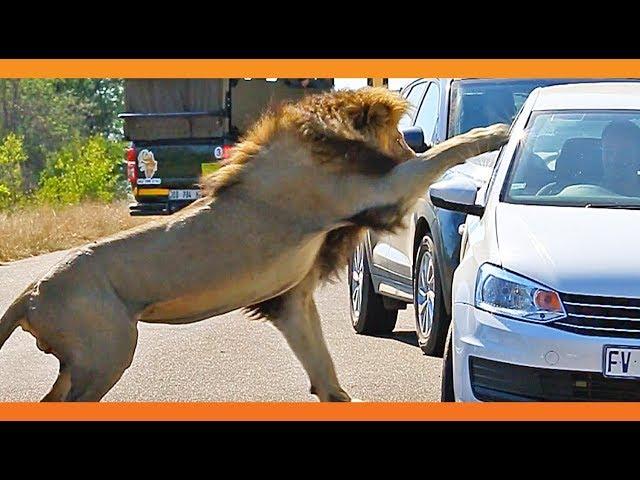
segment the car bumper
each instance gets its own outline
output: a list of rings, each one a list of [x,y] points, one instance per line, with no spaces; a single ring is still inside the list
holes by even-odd
[[[613,401],[640,400],[640,380],[609,378],[602,375],[604,345],[640,346],[640,340],[631,338],[597,337],[575,334],[548,326],[528,323],[495,315],[466,304],[453,304],[453,376],[456,401],[587,401],[608,400]]]
[[[129,212],[131,216],[169,215],[185,207],[194,201],[174,201],[162,200],[164,201],[145,202],[137,201],[139,202],[129,204]]]

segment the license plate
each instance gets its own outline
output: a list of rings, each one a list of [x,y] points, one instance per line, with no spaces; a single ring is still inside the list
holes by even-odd
[[[626,378],[640,378],[640,347],[624,346],[604,346],[603,353],[603,375],[607,377]]]
[[[198,199],[201,195],[201,190],[170,190],[169,195],[169,200],[193,200]]]

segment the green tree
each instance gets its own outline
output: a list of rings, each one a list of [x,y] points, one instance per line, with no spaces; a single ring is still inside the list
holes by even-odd
[[[40,181],[40,188],[36,195],[38,200],[48,203],[62,203],[69,204],[78,203],[84,200],[96,200],[108,202],[125,195],[126,189],[126,182],[121,172],[123,144],[119,142],[110,141],[99,135],[95,135],[86,140],[75,139],[59,151],[50,156],[47,167],[42,173]]]
[[[124,83],[122,79],[58,79],[56,85],[57,90],[66,94],[70,94],[80,102],[85,118],[85,122],[90,134],[100,134],[110,138],[120,139],[122,135],[122,121],[116,116],[124,110]]]
[[[0,138],[12,133],[22,136],[28,159],[22,170],[25,189],[34,188],[49,156],[76,138],[87,138],[91,135],[100,134],[112,139],[121,139],[122,127],[117,115],[123,108],[123,81],[118,79],[0,79]]]
[[[58,92],[56,88],[56,80],[42,79],[12,79],[8,80],[0,80],[0,109],[2,109],[0,135],[4,136],[11,132],[24,137],[24,147],[29,159],[23,171],[25,187],[29,189],[34,188],[39,173],[44,167],[46,158],[50,153],[58,150],[75,136],[86,137],[89,132],[84,122],[85,117],[81,101],[68,92]]]
[[[27,159],[27,155],[24,149],[23,142],[23,138],[11,133],[5,137],[0,145],[0,208],[4,209],[20,202],[23,196],[23,189],[22,166]]]

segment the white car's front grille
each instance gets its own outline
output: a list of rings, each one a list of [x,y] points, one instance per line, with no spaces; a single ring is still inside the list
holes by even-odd
[[[630,338],[640,338],[640,299],[562,294],[561,297],[568,317],[551,323],[557,328],[581,334],[593,336],[621,337]]]

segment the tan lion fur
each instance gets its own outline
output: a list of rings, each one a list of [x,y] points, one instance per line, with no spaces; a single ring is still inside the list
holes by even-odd
[[[410,104],[403,98],[385,88],[354,89],[308,96],[298,103],[288,103],[266,112],[233,150],[228,160],[223,163],[224,168],[205,177],[202,183],[204,192],[209,195],[219,195],[226,188],[241,181],[243,166],[258,154],[263,146],[268,145],[276,135],[291,131],[303,142],[308,143],[314,161],[331,165],[339,172],[370,172],[376,174],[385,173],[414,154],[404,142],[396,127],[401,117],[408,111]],[[366,228],[355,226],[348,226],[329,232],[316,262],[321,281],[326,280],[340,271],[363,236]],[[354,148],[361,142],[388,155],[378,160],[358,156]],[[252,317],[261,316],[258,308],[250,307]],[[345,152],[344,156],[336,157],[336,149]]]
[[[384,89],[366,89],[318,94],[267,112],[234,150],[231,158],[218,172],[202,180],[205,196],[176,214],[82,247],[26,289],[0,318],[0,347],[18,325],[36,337],[38,348],[59,358],[60,374],[44,401],[98,401],[111,389],[131,363],[137,342],[137,322],[181,324],[195,322],[243,307],[252,315],[267,318],[280,330],[307,373],[313,391],[321,401],[350,401],[349,395],[340,387],[322,332],[313,294],[318,284],[346,265],[346,260],[366,229],[394,230],[424,190],[448,168],[482,152],[497,149],[507,138],[507,126],[499,125],[475,130],[446,141],[418,156],[406,145],[396,126],[408,104],[397,95]]]

